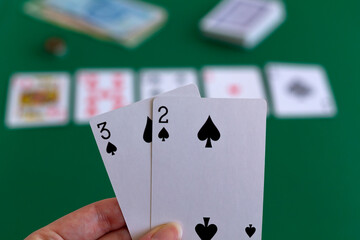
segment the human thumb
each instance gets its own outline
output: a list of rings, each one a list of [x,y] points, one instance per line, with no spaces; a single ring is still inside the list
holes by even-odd
[[[161,225],[153,229],[142,237],[140,240],[181,240],[182,236],[182,230],[181,226],[177,223],[170,223],[162,225]]]

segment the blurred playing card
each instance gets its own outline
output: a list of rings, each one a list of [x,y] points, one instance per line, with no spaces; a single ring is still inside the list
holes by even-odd
[[[266,99],[266,97],[262,81],[261,72],[257,67],[249,66],[221,66],[217,67],[207,67],[203,69],[203,74],[205,93],[206,97],[213,98],[257,98]]]
[[[271,63],[266,66],[266,72],[268,76],[268,81],[272,96],[272,101],[275,115],[279,117],[289,118],[290,117],[331,117],[335,115],[337,111],[336,105],[328,80],[325,70],[321,66],[317,65],[287,64],[285,63]]]
[[[68,28],[80,31],[102,39],[111,39],[120,43],[128,47],[133,47],[137,45],[162,25],[167,17],[166,11],[159,7],[139,1],[133,0],[104,0],[100,1],[96,0],[80,0],[76,1],[68,0],[31,0],[25,6],[25,11],[31,15],[45,20],[59,24]]]
[[[197,72],[193,69],[185,68],[173,69],[145,69],[141,71],[140,76],[140,85],[141,99],[146,99],[157,95],[177,88],[183,86],[190,84],[197,84]]]
[[[64,73],[19,73],[12,76],[8,94],[8,101],[6,121],[8,127],[14,128],[17,127],[43,126],[56,125],[65,125],[68,121],[69,86],[70,78],[68,74]]]
[[[285,13],[283,5],[280,1],[254,0],[223,0],[216,7],[201,20],[200,27],[205,35],[232,43],[241,45],[246,48],[252,48],[260,42],[271,32],[278,26],[281,24],[285,17]]]
[[[103,113],[128,105],[134,101],[134,75],[132,71],[127,69],[96,70],[95,70],[81,70],[76,73],[76,87],[75,120],[78,123],[88,123],[90,118]]]

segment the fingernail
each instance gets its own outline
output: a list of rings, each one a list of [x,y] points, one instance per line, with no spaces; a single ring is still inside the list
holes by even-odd
[[[182,236],[182,228],[180,224],[176,223],[171,223],[160,226],[159,228],[156,228],[156,230],[153,235],[152,234],[151,240],[181,240]]]

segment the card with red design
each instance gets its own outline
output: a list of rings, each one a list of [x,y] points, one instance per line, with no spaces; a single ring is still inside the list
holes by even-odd
[[[261,72],[257,67],[253,66],[221,66],[215,67],[207,67],[203,69],[203,77],[204,81],[205,93],[206,97],[211,98],[258,98],[266,100],[266,97],[262,81]]]
[[[134,74],[132,70],[126,69],[91,70],[84,69],[86,70],[79,70],[76,75],[76,89],[75,110],[74,117],[76,122],[80,124],[88,123],[90,118],[103,113],[128,105],[134,101]]]
[[[63,125],[67,123],[69,118],[69,90],[70,76],[65,73],[47,72],[49,73],[17,73],[12,76],[9,87],[7,112],[6,117],[6,123],[9,128],[28,127]]]

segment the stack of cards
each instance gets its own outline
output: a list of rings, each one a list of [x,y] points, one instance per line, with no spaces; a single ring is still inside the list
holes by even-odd
[[[133,240],[138,239],[152,227],[168,222],[177,221],[183,226],[183,239],[206,240],[215,239],[261,239],[262,225],[266,120],[267,105],[265,101],[260,99],[213,99],[199,98],[199,93],[195,85],[189,85],[158,96],[153,99],[147,99],[133,104],[98,116],[92,119],[90,124],[107,171]]]
[[[134,47],[156,30],[163,24],[167,17],[167,14],[165,10],[156,6],[135,0],[78,0],[74,1],[70,0],[30,0],[25,6],[25,11],[30,15],[65,27],[71,29],[105,40],[112,40],[120,43],[128,47]]]
[[[283,5],[280,1],[256,0],[223,0],[209,13],[200,21],[200,29],[206,36],[242,46],[250,49],[254,47],[259,43],[285,20],[285,11]]]

